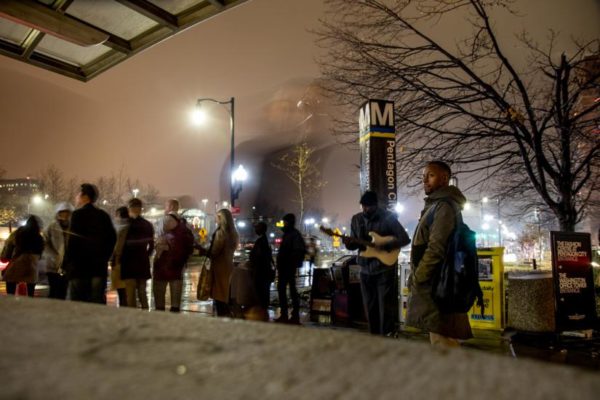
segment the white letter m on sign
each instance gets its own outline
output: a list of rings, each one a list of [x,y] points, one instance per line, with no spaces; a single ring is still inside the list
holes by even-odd
[[[371,102],[370,106],[371,116],[371,124],[379,126],[394,126],[394,112],[393,103],[386,103],[382,114],[379,102]]]

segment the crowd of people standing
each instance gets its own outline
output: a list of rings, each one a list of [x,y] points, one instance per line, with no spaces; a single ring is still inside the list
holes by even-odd
[[[307,256],[312,267],[315,255],[314,242],[310,241],[308,247],[296,226],[294,213],[283,216],[283,234],[275,264],[267,236],[267,225],[261,221],[254,226],[257,237],[247,262],[241,268],[234,268],[234,251],[238,248],[239,238],[231,212],[227,209],[220,209],[216,215],[217,226],[207,249],[194,242],[184,218],[178,214],[179,203],[175,198],[166,202],[165,213],[156,228],[142,216],[143,203],[135,197],[115,212],[114,223],[106,212],[95,206],[99,194],[95,185],[84,183],[77,194],[75,211],[68,203],[57,204],[55,219],[43,233],[40,219],[33,215],[7,239],[1,255],[2,261],[11,261],[3,275],[8,294],[14,294],[18,283],[26,283],[29,296],[33,296],[38,276],[38,265],[43,265],[47,272],[51,298],[64,299],[105,304],[109,261],[112,266],[111,285],[118,293],[119,305],[149,310],[146,284],[151,277],[156,310],[165,311],[166,287],[170,292],[170,312],[180,312],[181,306],[184,268],[193,248],[210,261],[211,295],[216,316],[232,316],[231,287],[233,270],[245,272],[238,274],[247,290],[235,289],[237,298],[247,299],[240,305],[242,310],[259,309],[262,320],[268,320],[267,308],[270,302],[270,287],[277,270],[280,313],[275,322],[300,324],[300,304],[296,284],[297,272]],[[424,168],[423,187],[427,198],[412,241],[407,324],[428,331],[433,345],[455,346],[472,336],[466,313],[443,313],[432,299],[432,283],[446,255],[446,249],[465,198],[457,188],[449,184],[451,168],[442,161],[431,161]],[[366,190],[359,199],[363,210],[351,218],[351,235],[342,237],[347,250],[357,250],[362,297],[370,332],[377,335],[391,335],[395,329],[397,313],[397,273],[374,252],[396,252],[411,241],[395,215],[381,207],[375,192]],[[370,242],[374,234],[387,238],[384,244]],[[288,289],[292,302],[291,316],[288,309]],[[391,263],[397,267],[397,257]]]
[[[44,231],[40,218],[33,215],[7,239],[0,258],[9,264],[3,274],[8,294],[14,294],[19,283],[27,284],[27,294],[33,298],[40,269],[46,272],[49,286],[48,298],[106,304],[107,281],[117,293],[119,306],[150,309],[147,288],[148,279],[152,279],[151,289],[155,302],[154,308],[159,311],[165,311],[167,288],[170,294],[170,312],[181,311],[184,270],[188,259],[194,249],[209,260],[212,281],[211,296],[216,316],[231,316],[230,301],[230,281],[234,266],[234,252],[240,243],[231,212],[227,209],[220,209],[216,215],[216,228],[209,247],[205,248],[194,242],[193,234],[180,214],[178,200],[170,199],[166,202],[164,216],[157,221],[156,227],[142,216],[143,202],[137,198],[130,199],[127,205],[117,208],[112,218],[95,204],[99,194],[97,189],[93,184],[83,183],[77,195],[74,207],[65,202],[56,205],[54,219]],[[262,308],[264,317],[269,303],[269,289],[274,277],[271,247],[266,237],[267,225],[260,221],[255,227],[258,238],[246,266],[252,265],[249,285],[255,293],[255,304],[243,305]]]

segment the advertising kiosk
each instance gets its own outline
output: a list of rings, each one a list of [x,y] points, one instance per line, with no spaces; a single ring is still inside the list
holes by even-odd
[[[499,331],[503,330],[505,326],[504,305],[504,268],[503,259],[504,247],[493,247],[491,248],[479,248],[477,252],[479,265],[479,282],[483,293],[484,303],[484,310],[483,315],[480,307],[475,304],[469,312],[469,318],[472,328],[477,329],[497,330]]]

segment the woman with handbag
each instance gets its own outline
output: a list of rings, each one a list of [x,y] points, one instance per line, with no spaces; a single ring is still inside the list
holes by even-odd
[[[231,312],[229,306],[229,296],[230,280],[233,269],[233,254],[239,243],[239,237],[233,219],[231,212],[227,209],[222,209],[217,212],[216,219],[217,227],[208,250],[200,248],[199,253],[209,258],[211,263],[210,270],[212,277],[211,297],[213,300],[217,316],[231,316]]]
[[[18,283],[23,282],[27,284],[28,296],[33,297],[36,283],[38,279],[38,264],[41,255],[44,249],[44,242],[41,232],[41,223],[38,217],[31,215],[27,220],[25,225],[17,229],[8,239],[3,250],[1,255],[2,261],[10,261],[4,272],[3,278],[6,282],[6,288],[7,294],[15,294]]]

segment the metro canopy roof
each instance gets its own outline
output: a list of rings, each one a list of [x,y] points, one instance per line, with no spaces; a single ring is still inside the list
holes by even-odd
[[[0,0],[0,54],[82,81],[87,81],[146,48],[167,39],[180,31],[243,3],[248,0]]]

